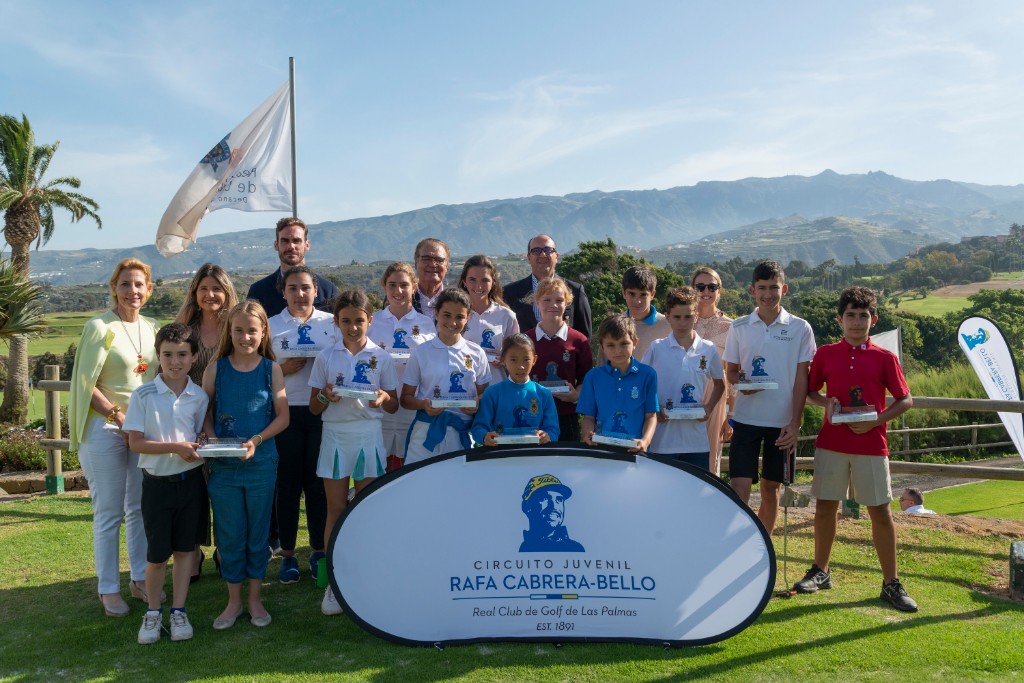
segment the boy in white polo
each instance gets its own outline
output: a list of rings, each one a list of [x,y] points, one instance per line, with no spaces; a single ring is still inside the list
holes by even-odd
[[[709,471],[710,449],[706,421],[722,398],[725,389],[722,363],[714,344],[700,337],[694,330],[697,314],[697,291],[689,286],[668,290],[666,297],[665,315],[672,332],[664,338],[653,341],[641,361],[655,369],[658,377],[658,400],[661,407],[656,430],[649,449],[651,453],[668,456]],[[669,419],[668,412],[674,407],[687,407],[687,405],[703,407],[703,419]],[[708,380],[714,384],[707,405],[701,405]]]
[[[810,375],[808,400],[825,408],[825,419],[816,441],[815,464],[812,494],[816,499],[814,524],[815,560],[803,579],[793,587],[797,593],[809,593],[832,588],[829,559],[836,532],[838,506],[850,485],[857,502],[867,506],[871,522],[873,540],[883,575],[881,599],[901,611],[916,612],[918,607],[897,578],[897,554],[896,531],[889,505],[892,498],[886,435],[886,424],[913,406],[912,398],[896,355],[874,344],[869,337],[871,327],[877,322],[875,294],[865,287],[850,287],[840,295],[837,315],[844,337],[837,343],[823,346],[815,353]],[[833,422],[832,417],[843,412],[864,412],[864,419],[846,423]],[[886,407],[886,391],[895,399]],[[819,392],[826,387],[825,397]]]
[[[206,486],[201,467],[203,462],[196,450],[209,399],[206,393],[187,377],[199,348],[197,334],[188,326],[175,322],[160,329],[155,338],[160,371],[154,380],[136,389],[131,397],[122,430],[128,435],[130,450],[139,453],[139,467],[143,469],[142,514],[148,544],[146,576],[146,590],[149,605],[137,637],[140,644],[150,644],[159,641],[162,628],[161,596],[168,559],[173,556],[172,582],[173,588],[170,616],[170,634],[173,641],[192,639],[193,631],[184,609],[193,568],[195,547],[202,542],[209,524],[209,506]]]
[[[777,261],[762,261],[754,268],[750,292],[758,307],[749,315],[735,320],[727,338],[724,357],[727,381],[733,385],[755,381],[776,384],[777,388],[739,391],[735,401],[733,434],[730,450],[730,485],[744,502],[748,502],[752,485],[759,480],[758,460],[763,447],[764,456],[761,471],[761,506],[757,515],[771,535],[778,513],[780,491],[787,469],[790,473],[807,393],[808,369],[815,352],[815,342],[812,328],[806,321],[791,314],[782,307],[781,300],[788,291],[782,266]]]

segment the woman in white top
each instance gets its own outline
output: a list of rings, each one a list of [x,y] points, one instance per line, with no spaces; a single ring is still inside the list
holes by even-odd
[[[501,364],[500,355],[503,340],[520,332],[519,325],[515,314],[503,301],[499,274],[493,261],[485,255],[477,255],[469,258],[465,263],[457,285],[471,296],[471,312],[463,336],[483,349],[492,369],[493,382],[499,382],[507,376]]]
[[[386,307],[373,316],[366,336],[380,347],[388,352],[394,362],[399,387],[401,386],[405,367],[413,350],[434,337],[434,321],[430,316],[417,312],[413,306],[413,297],[417,287],[416,271],[407,263],[397,262],[389,265],[383,275],[381,281],[386,297]],[[405,458],[405,446],[407,434],[415,416],[415,411],[400,407],[395,414],[384,413],[382,426],[384,442],[388,455],[388,472],[397,469]]]
[[[310,558],[311,573],[315,578],[318,559],[324,557],[323,542],[327,511],[327,503],[323,485],[316,472],[322,434],[322,420],[309,410],[309,380],[314,359],[320,352],[333,347],[340,336],[331,315],[313,307],[318,290],[314,273],[306,266],[297,266],[286,271],[280,282],[287,307],[269,320],[272,347],[282,368],[290,415],[289,425],[276,439],[278,452],[277,513],[282,560],[278,578],[282,584],[297,583],[300,575],[298,561],[295,555],[299,522],[300,500],[305,494],[307,530],[312,551]]]
[[[720,358],[724,356],[725,341],[731,328],[732,319],[718,309],[722,283],[720,276],[714,269],[706,266],[697,269],[691,280],[692,286],[698,290],[698,316],[694,328],[700,337],[713,343],[718,351]],[[729,421],[735,401],[735,390],[727,384],[726,400],[719,401],[706,423],[710,449],[709,470],[715,477],[720,475],[722,444],[730,439],[733,431]],[[709,405],[713,383],[707,383],[704,398],[705,403]]]

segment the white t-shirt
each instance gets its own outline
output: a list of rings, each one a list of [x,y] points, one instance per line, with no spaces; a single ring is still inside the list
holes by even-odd
[[[282,312],[268,319],[271,335],[271,344],[279,363],[299,354],[307,358],[306,364],[297,372],[283,376],[289,406],[308,405],[310,396],[308,383],[314,359],[321,352],[332,347],[341,337],[331,314],[315,309],[309,319],[304,322],[290,314],[286,307]]]
[[[668,411],[669,401],[676,406],[691,404],[702,404],[706,382],[716,379],[724,379],[723,367],[715,345],[695,334],[695,340],[689,349],[683,348],[676,340],[673,334],[651,343],[641,362],[651,366],[658,375],[658,404]],[[695,420],[670,420],[658,423],[649,451],[656,454],[695,453],[710,451],[706,422]]]
[[[189,379],[181,394],[177,395],[164,382],[159,374],[154,380],[139,387],[131,395],[122,430],[141,432],[147,440],[163,442],[196,442],[197,436],[202,430],[209,400],[208,395],[196,384]],[[139,454],[139,466],[155,476],[167,476],[181,473],[202,465],[202,460],[188,463],[174,453],[160,454]]]
[[[397,318],[388,307],[375,313],[367,332],[367,337],[391,355],[394,362],[399,385],[401,385],[408,358],[396,358],[394,354],[410,354],[416,348],[435,336],[433,319],[412,309],[403,318]]]
[[[484,351],[477,345],[463,338],[449,347],[436,336],[414,350],[405,370],[403,384],[416,387],[415,398],[420,399],[474,399],[478,397],[478,386],[490,384],[491,378],[490,368]],[[473,417],[455,409],[448,410],[468,422]]]
[[[503,339],[520,332],[518,321],[513,311],[509,308],[492,302],[483,313],[471,312],[462,336],[481,347],[487,356],[490,363],[496,361],[500,358]],[[508,376],[502,368],[496,368],[492,366],[493,381],[496,383]]]
[[[331,348],[323,352],[315,359],[308,382],[307,393],[310,387],[323,389],[328,383],[337,388],[344,388],[362,391],[375,391],[380,388],[389,391],[398,389],[394,365],[390,355],[368,339],[362,350],[353,355],[340,340]],[[343,396],[339,401],[329,404],[321,414],[323,422],[357,422],[370,419],[381,420],[384,415],[383,408],[369,408],[370,400]]]
[[[765,325],[755,309],[750,315],[734,320],[726,340],[724,362],[737,364],[749,379],[778,382],[778,389],[765,390],[749,395],[738,393],[735,400],[734,419],[738,422],[755,426],[782,428],[792,420],[793,392],[798,364],[812,361],[816,349],[813,331],[809,323],[783,309],[771,325]]]

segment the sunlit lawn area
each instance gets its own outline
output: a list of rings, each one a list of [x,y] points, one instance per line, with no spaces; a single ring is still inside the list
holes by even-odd
[[[926,507],[942,514],[957,515],[964,515],[1010,519],[1024,520],[1024,482],[1010,481],[984,481],[976,483],[936,490],[926,494]]]
[[[144,607],[133,599],[131,616],[122,620],[104,617],[95,593],[91,543],[91,509],[84,495],[68,494],[0,504],[0,681],[102,680],[107,681],[452,681],[671,681],[697,679],[741,681],[890,681],[895,678],[1006,681],[1024,672],[1024,648],[1020,648],[1024,605],[996,596],[1006,591],[1009,540],[998,536],[959,536],[939,529],[919,527],[900,529],[900,566],[905,585],[923,609],[915,615],[891,610],[877,598],[881,582],[867,520],[842,520],[832,566],[835,588],[814,595],[772,600],[757,622],[733,638],[713,645],[679,649],[623,644],[483,644],[435,650],[398,646],[365,633],[346,616],[327,618],[318,612],[322,594],[305,574],[298,585],[282,586],[275,580],[279,559],[272,562],[264,595],[274,623],[258,630],[242,619],[230,631],[216,632],[209,626],[226,601],[224,587],[209,560],[202,580],[192,588],[188,605],[196,633],[192,641],[174,643],[166,636],[156,645],[141,646],[134,642]],[[790,513],[789,582],[796,581],[811,562],[812,544],[809,518]],[[780,556],[779,583],[782,587],[782,532],[774,538]]]
[[[945,297],[929,294],[925,299],[907,299],[900,302],[899,309],[907,312],[936,317],[941,317],[950,312],[962,310],[970,305],[967,297]]]

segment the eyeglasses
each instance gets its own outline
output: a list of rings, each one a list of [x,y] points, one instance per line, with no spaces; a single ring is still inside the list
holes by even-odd
[[[420,261],[424,263],[428,263],[436,265],[440,265],[444,264],[448,260],[444,257],[439,257],[427,255],[422,255],[418,257]]]
[[[530,249],[530,253],[534,255],[548,255],[557,254],[557,251],[555,247],[546,246],[544,247],[535,247]]]
[[[700,283],[693,285],[698,291],[703,292],[706,290],[713,292],[718,291],[721,287],[721,285],[714,283],[704,284],[706,283]]]

